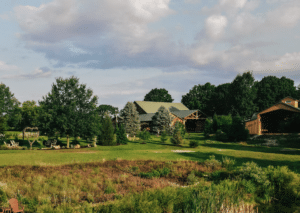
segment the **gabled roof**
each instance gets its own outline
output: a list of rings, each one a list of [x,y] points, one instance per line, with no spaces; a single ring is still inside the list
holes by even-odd
[[[288,98],[298,101],[298,99],[296,99],[290,96],[288,96],[284,98],[279,101],[279,102],[283,102],[281,101],[285,99]]]
[[[267,108],[257,113],[254,113],[251,118],[252,119],[246,120],[246,122],[255,120],[257,119],[257,115],[266,110],[276,105],[281,104],[289,107],[293,109],[295,109],[300,112],[300,109],[289,104],[283,103],[284,102],[279,102],[275,104],[270,107]]]
[[[189,110],[188,108],[181,103],[177,103],[159,102],[141,101],[135,101],[135,103],[141,107],[146,113],[156,113],[161,106],[163,106],[168,110],[171,112],[173,111],[182,110]]]
[[[147,114],[141,114],[139,115],[140,121],[141,122],[151,121],[153,116],[156,114],[154,113],[149,113]]]
[[[182,119],[188,116],[197,111],[199,110],[179,110],[181,111],[176,111],[170,112],[173,114],[178,117]]]

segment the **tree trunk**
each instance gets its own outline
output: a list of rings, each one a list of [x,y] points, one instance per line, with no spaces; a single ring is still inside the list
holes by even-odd
[[[25,131],[23,130],[22,134],[23,132],[23,140],[24,142]]]
[[[93,146],[94,147],[98,146],[96,144],[97,137],[95,135],[94,139]]]
[[[69,135],[67,135],[67,148],[69,148]]]

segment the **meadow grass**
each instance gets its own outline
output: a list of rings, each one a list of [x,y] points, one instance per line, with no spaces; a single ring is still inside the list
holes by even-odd
[[[202,133],[191,133],[188,140],[188,135],[185,136],[185,143],[180,147],[172,145],[169,140],[165,144],[161,144],[159,137],[153,136],[148,140],[146,144],[141,144],[141,140],[131,141],[126,145],[114,146],[98,146],[94,148],[76,149],[46,150],[0,150],[0,166],[9,165],[58,165],[89,162],[100,162],[106,160],[122,159],[127,160],[155,160],[159,161],[178,160],[190,160],[202,162],[209,158],[213,154],[219,161],[224,157],[228,157],[236,160],[236,165],[239,166],[246,162],[253,161],[263,167],[267,167],[268,165],[279,166],[287,165],[292,170],[296,172],[300,172],[300,150],[295,148],[288,149],[289,151],[283,150],[283,146],[279,147],[265,147],[243,143],[226,143],[215,141],[214,138],[206,140]],[[200,145],[196,148],[190,148],[188,144],[189,140],[198,140]],[[182,153],[172,152],[172,150],[188,150],[196,152]],[[87,145],[85,140],[79,139],[81,146]],[[42,145],[36,142],[33,147],[36,149]],[[66,138],[61,138],[62,143],[66,145]]]

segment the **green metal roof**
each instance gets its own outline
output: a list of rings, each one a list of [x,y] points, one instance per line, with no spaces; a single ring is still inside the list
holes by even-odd
[[[179,110],[181,111],[176,111],[170,112],[173,114],[178,117],[182,119],[188,116],[197,111],[199,110]]]
[[[171,112],[173,111],[173,112],[177,110],[189,110],[188,108],[181,103],[177,103],[159,102],[141,101],[135,101],[135,103],[141,107],[147,114],[152,113],[156,113],[161,106],[163,106],[168,110]]]
[[[141,122],[151,121],[153,116],[156,114],[154,113],[150,113],[148,114],[141,114],[139,115],[140,121]]]

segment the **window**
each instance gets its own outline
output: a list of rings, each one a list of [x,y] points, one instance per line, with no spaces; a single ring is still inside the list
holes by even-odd
[[[286,101],[287,102],[284,102],[288,104],[292,102],[290,101]]]

